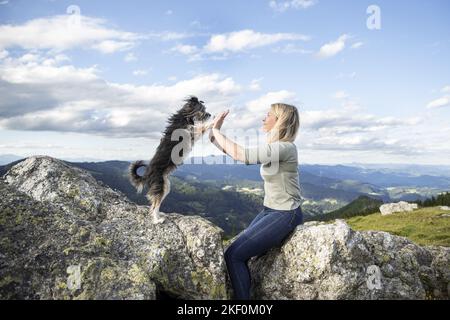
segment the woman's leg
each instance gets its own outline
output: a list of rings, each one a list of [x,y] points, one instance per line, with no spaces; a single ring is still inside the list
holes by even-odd
[[[299,225],[303,224],[304,222],[303,212],[302,211],[301,206],[300,206],[296,209],[295,210],[295,218],[293,228],[295,229],[296,226]]]
[[[246,263],[248,259],[245,253],[245,246],[248,239],[243,233],[225,250],[224,256],[234,293],[234,299],[245,300],[249,299],[250,277],[249,270]]]
[[[225,251],[225,259],[232,284],[234,289],[235,299],[250,299],[250,293],[251,279],[247,263],[251,257],[261,255],[266,252],[271,248],[280,244],[285,237],[289,234],[293,226],[293,212],[282,212],[274,210],[267,210],[266,214],[250,227],[245,230]]]
[[[259,213],[251,222],[247,228],[247,229],[251,227],[256,223],[262,218],[268,214],[269,212],[266,211],[264,207]]]

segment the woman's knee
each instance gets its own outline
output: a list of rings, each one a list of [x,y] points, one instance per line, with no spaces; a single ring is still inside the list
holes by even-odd
[[[228,264],[233,261],[239,261],[239,257],[236,250],[235,246],[231,245],[225,250],[224,255],[225,260],[227,263]]]
[[[231,244],[224,252],[224,258],[226,262],[231,261],[232,253]]]
[[[247,239],[243,236],[242,236],[237,239],[226,249],[224,253],[224,257],[227,263],[231,262],[232,261],[245,261],[245,241],[247,241]]]
[[[304,223],[304,218],[303,213],[300,206],[295,211],[295,219],[294,228],[298,225],[300,225]]]

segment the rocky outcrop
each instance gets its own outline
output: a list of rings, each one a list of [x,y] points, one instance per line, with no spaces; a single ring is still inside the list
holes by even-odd
[[[62,161],[44,156],[29,158],[13,166],[0,181],[0,299],[156,299],[167,295],[174,298],[195,299],[227,299],[232,296],[223,256],[222,230],[203,218],[170,213],[163,224],[153,225],[147,217],[148,207],[135,205],[123,195],[98,182],[87,172],[70,166]],[[450,278],[450,249],[443,247],[420,247],[404,238],[381,232],[359,232],[352,230],[342,219],[331,224],[312,222],[298,227],[279,248],[274,248],[259,258],[252,258],[249,263],[253,278],[252,297],[260,299],[401,299],[448,298]]]
[[[385,232],[355,232],[341,219],[332,224],[328,224],[313,222],[297,227],[297,231],[287,238],[281,248],[274,248],[266,255],[257,259],[252,258],[249,264],[252,274],[255,275],[253,291],[253,296],[264,299],[405,299],[448,298],[450,287],[450,248],[438,247],[422,248],[404,238],[395,236]]]
[[[418,205],[415,203],[410,203],[403,201],[399,201],[401,202],[394,203],[390,203],[381,205],[379,209],[382,215],[389,215],[398,212],[409,212],[415,210],[413,209],[418,209]]]
[[[226,299],[230,296],[226,288],[226,269],[223,258],[222,239],[222,230],[203,218],[172,213],[164,224],[152,225],[147,217],[148,207],[137,205],[127,200],[123,194],[114,191],[98,182],[85,171],[69,166],[65,162],[45,156],[29,158],[11,168],[1,181],[0,217],[0,252],[1,256],[0,277],[0,298],[49,299],[155,299],[160,292],[176,298],[195,299]]]

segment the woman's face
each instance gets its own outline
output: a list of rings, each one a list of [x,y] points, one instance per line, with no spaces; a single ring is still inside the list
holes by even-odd
[[[263,124],[262,128],[264,132],[269,132],[274,126],[277,120],[277,118],[273,113],[271,109],[270,109],[263,120]]]

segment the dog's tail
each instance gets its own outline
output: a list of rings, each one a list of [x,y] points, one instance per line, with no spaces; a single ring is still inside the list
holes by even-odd
[[[131,184],[136,188],[138,193],[141,193],[145,185],[145,178],[137,174],[137,170],[141,167],[146,165],[143,160],[139,160],[134,162],[129,166],[129,179]]]

